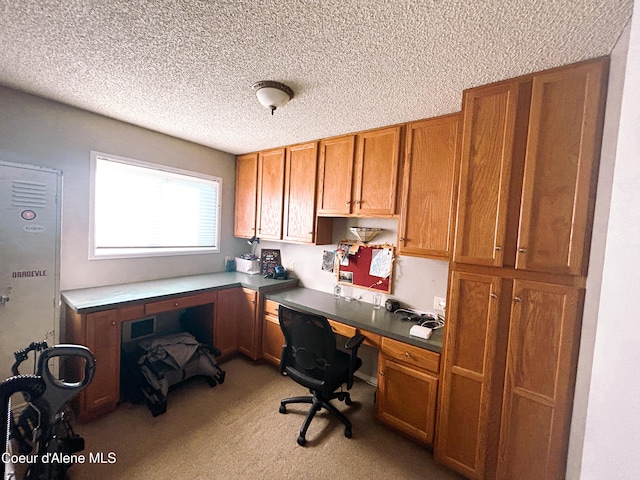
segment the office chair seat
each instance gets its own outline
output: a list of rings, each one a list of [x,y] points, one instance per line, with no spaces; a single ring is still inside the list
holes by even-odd
[[[309,389],[311,396],[299,396],[283,399],[280,405],[279,413],[287,413],[286,405],[293,403],[310,403],[311,407],[303,423],[297,441],[301,446],[306,444],[306,433],[313,418],[320,409],[325,408],[337,417],[345,426],[345,437],[352,438],[352,423],[329,401],[335,399],[344,401],[346,405],[351,405],[351,398],[349,393],[342,390],[337,391],[345,383],[350,390],[353,382],[353,373],[361,367],[362,361],[357,356],[358,349],[364,340],[363,335],[357,335],[349,339],[345,345],[347,353],[336,348],[336,337],[325,317],[297,311],[281,305],[279,309],[279,320],[285,339],[281,358],[280,373],[288,376],[299,384]]]

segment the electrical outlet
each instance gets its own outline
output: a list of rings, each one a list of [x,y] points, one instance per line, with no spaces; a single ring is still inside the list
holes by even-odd
[[[294,272],[295,263],[294,262],[290,262],[288,265],[287,270],[290,272]]]
[[[434,296],[434,308],[438,310],[445,311],[446,307],[446,298]]]

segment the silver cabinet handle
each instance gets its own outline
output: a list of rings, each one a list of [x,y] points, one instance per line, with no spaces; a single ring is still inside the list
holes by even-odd
[[[496,293],[490,293],[490,297],[495,299],[499,297],[498,296]]]
[[[515,302],[522,302],[522,298],[519,296],[515,296],[514,299]]]
[[[527,251],[527,249],[523,247],[522,247],[517,250],[521,253],[526,253]]]
[[[501,246],[497,245],[499,246],[495,246],[495,251],[502,251],[502,246]]]

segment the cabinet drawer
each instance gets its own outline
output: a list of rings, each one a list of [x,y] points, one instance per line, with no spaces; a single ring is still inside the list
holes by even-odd
[[[216,296],[216,292],[210,292],[197,295],[192,295],[173,298],[173,299],[149,303],[145,304],[145,314],[153,314],[187,308],[199,305],[202,305],[215,302]]]
[[[440,354],[418,347],[394,340],[389,338],[383,337],[382,342],[382,351],[384,355],[391,357],[403,363],[421,368],[435,373],[439,373],[440,359]]]
[[[350,338],[357,334],[357,329],[354,327],[340,323],[336,321],[328,319],[328,321],[334,333]]]
[[[363,335],[365,338],[364,344],[375,347],[379,349],[381,340],[381,335],[365,330],[358,329],[358,333]]]
[[[266,314],[264,317],[265,321],[273,323],[279,326],[280,325],[279,321],[279,317],[271,314]]]
[[[279,303],[266,299],[264,305],[264,310],[266,314],[270,314],[276,316],[274,317],[278,317],[279,313],[278,312],[279,307]]]
[[[117,312],[118,320],[121,322],[127,321],[139,318],[145,316],[145,304],[142,303],[134,305],[126,306],[118,308]]]

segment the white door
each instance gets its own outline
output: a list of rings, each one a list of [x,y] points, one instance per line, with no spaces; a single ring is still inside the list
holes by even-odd
[[[56,170],[10,163],[0,161],[0,381],[11,375],[10,368],[14,361],[13,352],[28,346],[31,342],[45,340],[51,345],[55,344],[59,320],[59,256],[60,246],[62,173]],[[22,366],[21,373],[33,373],[24,366],[32,367],[30,363]]]

